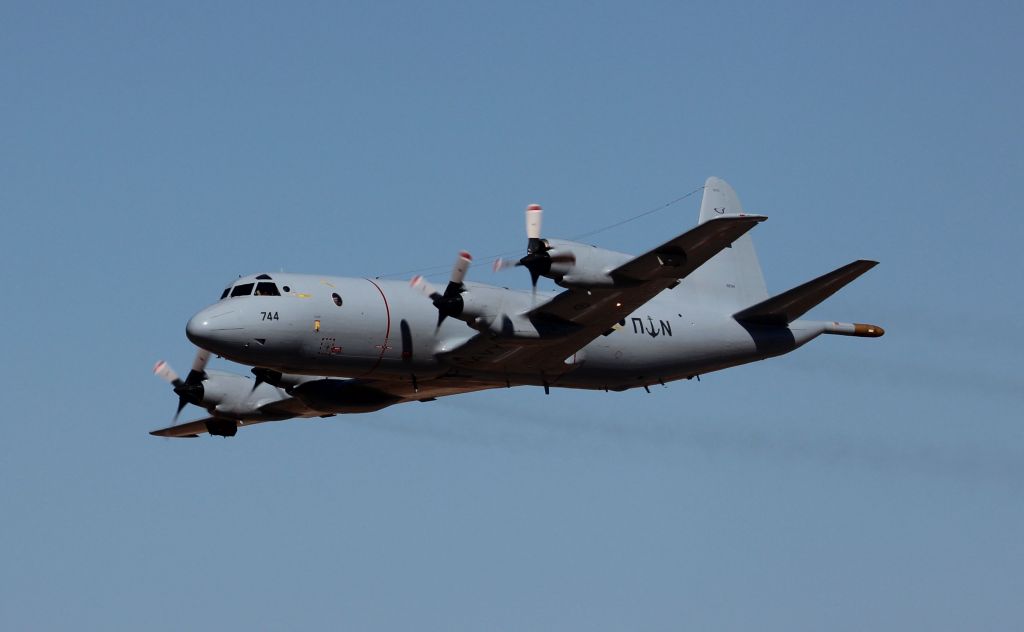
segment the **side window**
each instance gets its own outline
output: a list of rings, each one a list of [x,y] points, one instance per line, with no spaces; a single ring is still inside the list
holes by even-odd
[[[271,282],[261,282],[256,285],[255,295],[260,296],[280,296],[277,286]]]
[[[247,283],[245,284],[240,284],[234,287],[230,295],[231,297],[246,296],[251,295],[254,285],[253,283]]]
[[[332,299],[336,306],[341,307],[343,303],[342,299],[339,294],[336,293],[332,293]]]

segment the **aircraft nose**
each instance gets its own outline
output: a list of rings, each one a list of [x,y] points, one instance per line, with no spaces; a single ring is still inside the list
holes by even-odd
[[[186,326],[186,334],[190,341],[202,348],[215,351],[225,343],[229,342],[234,333],[242,329],[240,318],[235,310],[222,307],[214,306],[200,311],[189,320]]]

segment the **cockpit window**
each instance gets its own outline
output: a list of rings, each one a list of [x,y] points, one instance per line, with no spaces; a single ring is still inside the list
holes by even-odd
[[[260,296],[279,296],[280,294],[276,285],[271,282],[261,282],[256,285],[255,295]]]
[[[269,275],[264,273],[254,277],[258,280],[272,280],[272,279]]]
[[[246,283],[244,284],[240,284],[235,286],[231,292],[230,296],[233,297],[243,296],[247,296],[251,294],[253,289],[254,283]]]
[[[222,300],[227,297],[231,289],[230,287],[224,289],[223,293],[221,294],[220,299]]]

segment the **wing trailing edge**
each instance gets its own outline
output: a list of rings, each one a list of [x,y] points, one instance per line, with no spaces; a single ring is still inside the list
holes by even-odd
[[[846,285],[878,264],[876,261],[858,260],[766,300],[733,314],[734,319],[745,323],[769,325],[787,325],[835,293]]]

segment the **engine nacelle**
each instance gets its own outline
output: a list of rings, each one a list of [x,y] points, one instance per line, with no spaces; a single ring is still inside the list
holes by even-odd
[[[615,287],[616,281],[608,274],[614,269],[633,258],[631,255],[603,249],[593,246],[572,241],[547,239],[548,248],[547,253],[551,260],[550,269],[541,275],[550,278],[562,287],[581,287],[588,288]]]
[[[466,284],[466,290],[459,295],[461,306],[460,312],[452,316],[466,322],[475,329],[479,329],[489,322],[493,320],[506,309],[507,291],[489,286],[473,284]]]
[[[460,296],[464,307],[457,317],[466,322],[471,327],[494,338],[514,339],[527,342],[568,334],[566,327],[558,323],[535,323],[525,315],[537,301],[536,297],[524,292],[510,292],[506,289],[487,286],[469,285]]]
[[[266,383],[255,385],[253,380],[241,375],[217,371],[207,371],[207,378],[201,382],[202,393],[197,404],[221,416],[243,419],[258,419],[266,417],[259,409],[268,404],[287,398],[287,394],[279,388]]]

